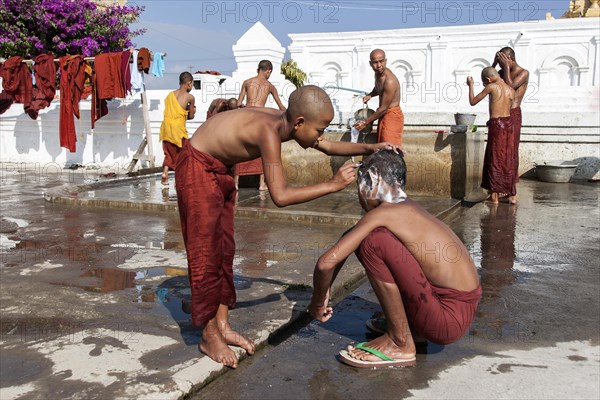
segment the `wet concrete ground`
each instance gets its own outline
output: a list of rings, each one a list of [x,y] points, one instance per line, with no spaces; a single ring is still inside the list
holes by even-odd
[[[549,184],[522,180],[518,187],[520,197],[518,206],[477,204],[471,208],[460,208],[447,217],[446,221],[467,245],[479,269],[483,293],[476,318],[468,334],[457,343],[446,346],[431,344],[417,352],[417,367],[373,370],[359,370],[336,361],[336,354],[349,343],[372,339],[363,323],[380,307],[370,285],[366,283],[334,307],[334,317],[326,323],[311,322],[280,343],[274,343],[244,362],[242,366],[199,391],[194,399],[341,399],[396,399],[400,398],[449,399],[486,399],[493,398],[516,399],[595,399],[600,397],[599,298],[600,268],[598,184]]]
[[[468,245],[480,269],[484,295],[472,331],[461,342],[442,348],[431,344],[413,369],[358,372],[338,363],[333,356],[347,343],[364,337],[364,321],[378,306],[367,285],[339,303],[334,320],[322,325],[310,323],[276,347],[267,346],[263,352],[244,360],[237,371],[226,370],[197,352],[198,331],[190,326],[185,254],[171,187],[165,194],[155,177],[112,186],[105,184],[78,191],[84,185],[111,181],[97,172],[3,170],[1,178],[0,349],[0,399],[95,398],[177,398],[193,391],[201,398],[291,398],[396,398],[412,395],[431,398],[538,397],[598,398],[599,248],[598,186],[591,184],[545,184],[523,180],[519,185],[521,200],[517,207],[502,205],[492,209],[479,205],[450,213],[445,219]],[[310,207],[305,205],[280,213],[254,190],[240,192],[238,212],[254,217],[236,219],[237,250],[235,264],[238,309],[232,312],[234,327],[263,345],[271,333],[294,320],[307,323],[304,310],[310,296],[311,274],[318,255],[358,217],[351,192],[339,194]],[[362,277],[362,267],[352,257],[338,279],[337,294]],[[452,203],[445,199],[421,199],[434,214],[446,214]],[[84,207],[81,198],[98,200]],[[473,377],[486,384],[468,385]],[[201,387],[215,377],[215,384]],[[123,206],[133,200],[139,205]],[[329,211],[313,214],[318,208]]]

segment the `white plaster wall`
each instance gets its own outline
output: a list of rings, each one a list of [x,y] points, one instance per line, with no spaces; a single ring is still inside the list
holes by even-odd
[[[481,89],[480,71],[483,67],[491,65],[495,52],[503,46],[515,47],[518,63],[531,71],[530,87],[523,103],[524,124],[530,126],[571,126],[576,122],[578,126],[598,127],[597,114],[600,103],[598,92],[598,19],[592,18],[465,26],[331,33],[289,34],[292,42],[289,48],[291,56],[308,75],[311,82],[323,86],[332,84],[367,91],[373,88],[373,73],[368,63],[370,50],[381,48],[386,51],[389,66],[397,75],[402,85],[401,105],[407,116],[405,124],[419,126],[451,124],[453,112],[476,112],[479,116],[477,123],[484,126],[487,117],[487,103],[483,102],[473,108],[468,104],[468,89],[465,83],[467,75],[474,76],[477,91]],[[331,96],[337,100],[343,122],[360,103],[350,91],[331,91]],[[584,121],[574,119],[572,111],[590,114]],[[433,111],[439,117],[431,121],[424,119]],[[369,102],[369,107],[376,108],[379,100],[375,98]],[[339,71],[338,76],[331,73],[333,68]],[[552,111],[550,115],[540,113]]]
[[[483,25],[329,33],[291,34],[290,55],[309,76],[310,82],[322,86],[335,85],[369,92],[373,86],[373,72],[368,63],[370,51],[378,47],[386,52],[388,67],[392,69],[402,83],[401,106],[404,112],[406,129],[421,130],[446,129],[454,123],[453,113],[458,112],[477,113],[476,123],[482,133],[486,132],[485,124],[488,118],[488,103],[483,101],[475,107],[469,106],[466,76],[474,76],[476,93],[482,89],[480,74],[483,67],[491,65],[495,52],[506,45],[515,48],[518,63],[530,71],[529,87],[522,104],[523,120],[520,174],[545,160],[567,160],[581,163],[576,177],[600,179],[600,151],[599,20],[595,18],[583,18]],[[343,126],[354,111],[361,107],[361,95],[342,90],[328,90],[337,109],[335,123]],[[378,98],[373,98],[368,105],[374,110],[378,105]],[[339,72],[337,76],[331,73],[332,65]]]

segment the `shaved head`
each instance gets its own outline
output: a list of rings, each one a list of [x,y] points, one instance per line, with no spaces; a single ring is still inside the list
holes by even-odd
[[[385,52],[381,49],[374,49],[370,54],[370,59],[373,60],[379,58],[385,58]]]
[[[292,119],[300,116],[305,118],[307,120],[313,121],[321,119],[325,116],[331,116],[328,118],[333,120],[334,112],[331,100],[324,90],[314,85],[307,85],[297,89],[290,95],[288,107],[287,111]]]
[[[236,98],[230,98],[227,102],[227,106],[229,110],[237,109],[238,107],[238,102]]]
[[[495,68],[491,67],[487,67],[483,69],[481,75],[482,80],[484,80],[487,78],[495,77],[499,76],[498,72]]]

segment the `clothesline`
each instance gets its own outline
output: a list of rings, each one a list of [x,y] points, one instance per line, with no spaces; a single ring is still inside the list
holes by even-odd
[[[25,60],[22,60],[23,63],[29,64],[33,64],[35,60],[29,59]],[[87,61],[94,61],[95,59],[95,57],[84,57],[84,60]],[[158,52],[160,53],[155,53],[161,55],[162,57],[166,57],[167,55],[167,53],[162,53]],[[52,60],[55,62],[59,62],[61,60],[57,58],[56,58]],[[150,52],[151,56],[152,59],[154,54],[154,52]],[[132,53],[133,53],[134,49],[132,49],[128,50]]]

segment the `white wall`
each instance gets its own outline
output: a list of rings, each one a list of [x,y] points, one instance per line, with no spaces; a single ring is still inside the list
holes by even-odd
[[[581,118],[581,115],[597,113],[600,102],[598,94],[599,66],[598,19],[590,18],[464,26],[332,33],[290,34],[292,42],[289,48],[291,56],[308,75],[313,83],[323,86],[330,84],[367,91],[373,88],[373,72],[368,64],[370,51],[378,47],[386,51],[388,67],[394,71],[402,84],[401,106],[407,115],[406,125],[443,125],[453,123],[446,117],[455,112],[474,111],[480,115],[476,123],[484,125],[487,118],[487,104],[481,103],[473,109],[468,105],[468,89],[465,83],[467,75],[473,76],[477,85],[476,90],[482,88],[480,74],[483,67],[491,65],[495,52],[506,45],[515,48],[518,63],[530,71],[530,86],[523,103],[524,124],[532,126],[598,126],[598,118]],[[361,103],[349,92],[339,91],[330,93],[338,100],[344,118]],[[377,109],[378,99],[374,98],[369,103],[370,108]]]

